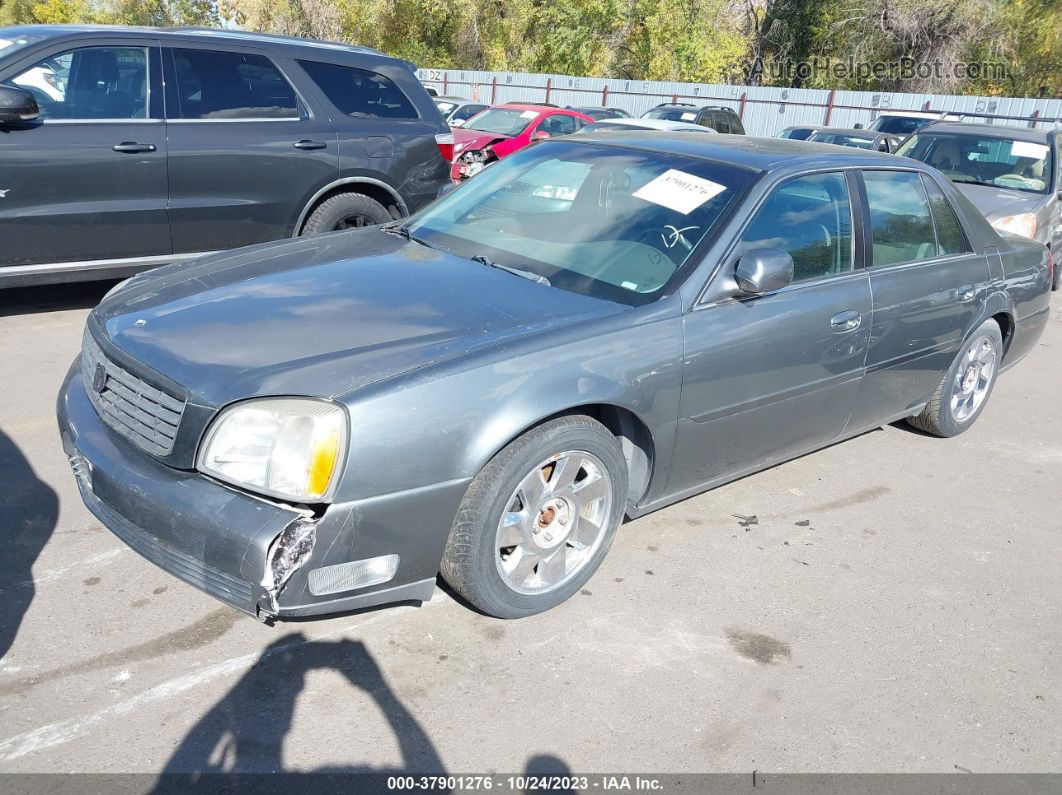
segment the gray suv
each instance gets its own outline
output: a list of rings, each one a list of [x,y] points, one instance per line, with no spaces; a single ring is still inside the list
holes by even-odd
[[[0,240],[0,286],[113,277],[210,252],[300,235],[368,225],[401,218],[435,198],[448,176],[453,136],[409,63],[369,49],[290,38],[219,30],[28,26],[0,29]]]

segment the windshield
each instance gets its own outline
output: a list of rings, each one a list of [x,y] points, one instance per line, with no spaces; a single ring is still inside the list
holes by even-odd
[[[885,132],[896,135],[905,136],[925,126],[934,119],[929,118],[894,116],[880,116],[867,128],[876,131]]]
[[[796,129],[782,131],[784,132],[779,137],[797,140],[805,140],[815,133],[813,128],[794,128]]]
[[[696,120],[698,114],[696,108],[655,108],[643,114],[642,118],[655,119],[661,119],[671,121],[681,121],[692,122]]]
[[[0,59],[10,55],[14,52],[28,45],[43,40],[38,36],[14,36],[7,38],[0,35]]]
[[[545,277],[555,288],[635,306],[653,300],[687,261],[698,243],[712,233],[721,217],[756,176],[746,170],[720,163],[656,152],[639,151],[598,144],[551,141],[521,150],[491,167],[412,217],[409,228],[412,235],[426,244],[469,259],[480,255],[501,265]]]
[[[451,112],[457,107],[457,103],[439,100],[436,98],[435,103],[441,113],[445,115]]]
[[[807,140],[811,142],[819,142],[858,148],[865,149],[871,149],[873,144],[873,138],[867,138],[855,135],[836,133],[824,133],[820,132],[810,136]]]
[[[490,108],[477,115],[464,124],[464,128],[512,137],[520,135],[534,119],[538,117],[539,112],[532,110],[523,110],[512,108]]]
[[[1042,194],[1050,190],[1054,165],[1050,148],[1043,143],[964,133],[927,133],[914,134],[900,146],[897,153],[926,163],[936,168],[954,182],[986,185]]]

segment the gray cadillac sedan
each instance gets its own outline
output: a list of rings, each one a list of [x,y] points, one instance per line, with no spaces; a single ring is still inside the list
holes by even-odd
[[[87,507],[132,548],[177,577],[263,620],[334,613],[383,603],[429,599],[439,574],[476,608],[498,617],[522,617],[553,607],[577,592],[600,565],[624,516],[636,517],[730,480],[901,418],[940,437],[963,433],[982,412],[999,374],[1032,350],[1047,321],[1053,264],[1044,245],[999,235],[947,179],[927,165],[893,156],[797,141],[630,131],[547,140],[507,158],[402,223],[261,245],[135,276],[111,292],[89,316],[81,355],[71,368],[57,402],[62,439]]]

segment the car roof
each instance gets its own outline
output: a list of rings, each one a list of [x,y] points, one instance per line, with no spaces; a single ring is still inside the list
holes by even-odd
[[[930,169],[919,162],[889,154],[836,145],[788,139],[723,134],[695,136],[680,132],[637,131],[633,130],[620,132],[594,132],[567,137],[563,140],[593,143],[700,158],[728,163],[756,171],[764,171],[788,168],[795,170],[813,167],[879,166]]]
[[[941,133],[975,135],[1019,140],[1047,144],[1049,140],[1050,130],[1008,126],[1004,125],[978,124],[961,122],[934,122],[920,129],[917,134]]]
[[[603,127],[630,127],[634,129],[666,130],[692,130],[717,132],[711,128],[689,122],[676,121],[660,119],[632,118],[607,118],[594,123]]]
[[[335,42],[331,42],[280,35],[237,30],[193,27],[151,27],[96,25],[25,25],[1,29],[7,34],[48,37],[67,36],[74,34],[103,34],[116,37],[139,37],[150,36],[162,39],[198,40],[204,42],[227,41],[245,43],[275,44],[307,48],[375,55],[392,58],[382,51],[371,48]]]
[[[830,134],[838,134],[849,135],[854,137],[873,138],[883,135],[891,135],[890,133],[886,133],[879,131],[859,128],[821,127],[813,127],[817,134],[823,133]]]

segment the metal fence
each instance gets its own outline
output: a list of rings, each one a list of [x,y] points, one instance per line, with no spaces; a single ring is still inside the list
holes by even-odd
[[[1062,99],[1039,99],[805,89],[652,81],[636,81],[527,73],[503,73],[425,68],[418,71],[419,78],[442,93],[493,103],[516,101],[550,102],[558,105],[619,107],[636,116],[663,102],[683,102],[729,106],[738,112],[749,135],[773,136],[789,125],[811,125],[844,127],[865,126],[884,112],[921,111],[961,114],[966,120],[1044,128],[1062,126]]]

